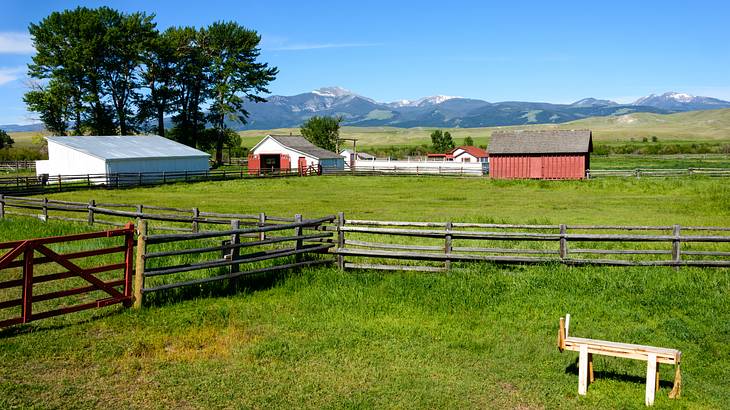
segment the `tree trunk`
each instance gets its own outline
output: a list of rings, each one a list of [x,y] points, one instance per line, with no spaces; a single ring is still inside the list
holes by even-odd
[[[160,106],[158,106],[157,113],[157,119],[158,123],[157,130],[158,135],[164,137],[165,135],[164,118],[164,109]]]
[[[223,157],[224,133],[222,128],[219,128],[216,137],[216,162],[219,167],[223,164]]]

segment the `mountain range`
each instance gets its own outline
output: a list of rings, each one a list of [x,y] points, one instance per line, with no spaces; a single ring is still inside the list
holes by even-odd
[[[659,95],[652,94],[628,104],[620,104],[606,99],[585,98],[570,104],[554,104],[550,103],[509,101],[491,103],[483,100],[441,95],[426,97],[414,100],[402,100],[391,102],[380,102],[339,87],[324,87],[310,92],[289,96],[272,95],[267,98],[267,102],[250,104],[245,107],[250,114],[248,124],[230,123],[230,127],[237,130],[252,129],[267,129],[296,127],[309,118],[316,115],[341,116],[345,126],[437,127],[482,127],[566,122],[591,117],[615,116],[639,112],[665,114],[688,111],[730,108],[730,102],[710,97],[694,96],[685,93],[669,92]],[[35,131],[43,128],[40,124],[25,125],[0,125],[5,131]]]
[[[682,93],[671,92],[643,97],[630,104],[621,104],[608,100],[592,98],[585,98],[570,104],[556,104],[537,102],[508,101],[491,103],[483,100],[441,95],[426,97],[414,100],[401,100],[393,102],[380,102],[339,87],[325,87],[306,93],[290,96],[271,96],[266,103],[251,104],[246,108],[250,112],[249,123],[239,129],[265,129],[295,127],[313,115],[334,115],[343,117],[343,125],[351,126],[440,127],[479,127],[566,122],[595,116],[613,116],[639,112],[645,112],[661,114],[698,110],[730,108],[730,102],[708,97],[697,97]]]

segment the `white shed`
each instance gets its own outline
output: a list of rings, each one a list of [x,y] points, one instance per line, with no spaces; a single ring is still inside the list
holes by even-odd
[[[148,135],[144,136],[47,136],[49,160],[36,161],[36,175],[48,174],[53,176],[60,175],[114,174],[123,173],[199,172],[209,171],[209,154],[157,135]]]

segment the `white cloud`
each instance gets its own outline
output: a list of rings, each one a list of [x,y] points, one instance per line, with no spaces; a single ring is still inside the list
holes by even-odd
[[[16,67],[0,67],[0,86],[17,80],[22,78],[24,74],[25,70],[25,66],[20,66]]]
[[[287,38],[273,35],[263,35],[261,45],[262,49],[272,51],[292,51],[311,50],[322,49],[345,48],[372,47],[382,45],[378,43],[359,42],[331,43],[298,43],[290,42]]]
[[[31,38],[29,34],[20,32],[0,32],[0,54],[31,54],[35,52]]]

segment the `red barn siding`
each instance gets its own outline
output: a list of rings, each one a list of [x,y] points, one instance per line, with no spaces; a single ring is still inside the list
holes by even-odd
[[[490,174],[492,178],[499,179],[580,179],[585,177],[586,164],[586,155],[576,154],[527,155],[493,155],[490,158]]]

